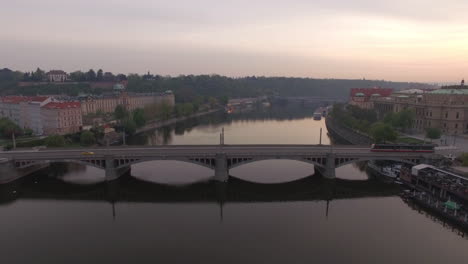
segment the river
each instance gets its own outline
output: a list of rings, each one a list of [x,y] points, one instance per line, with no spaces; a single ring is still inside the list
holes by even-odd
[[[287,160],[267,160],[248,164],[232,169],[230,183],[222,186],[207,181],[214,171],[193,164],[171,161],[146,162],[132,166],[131,173],[115,183],[105,184],[103,172],[94,168],[75,165],[55,164],[50,168],[9,184],[0,187],[0,248],[2,263],[256,263],[468,263],[468,241],[464,233],[407,204],[398,196],[394,186],[382,183],[368,176],[359,163],[338,168],[336,184],[325,181],[315,174],[313,165]],[[297,107],[292,109],[284,107],[241,114],[227,115],[220,113],[195,119],[130,138],[130,144],[218,144],[221,128],[225,130],[225,144],[317,144],[320,140],[320,128],[322,128],[322,144],[330,144],[324,121],[312,120],[313,109]]]

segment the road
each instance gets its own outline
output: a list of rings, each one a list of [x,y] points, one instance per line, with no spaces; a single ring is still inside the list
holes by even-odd
[[[137,147],[133,146],[125,147],[93,148],[53,149],[49,149],[34,151],[14,151],[0,152],[0,158],[14,159],[27,160],[25,159],[40,160],[46,160],[55,159],[59,160],[72,159],[95,158],[103,158],[107,156],[134,158],[161,156],[168,157],[193,156],[204,157],[212,157],[218,154],[225,154],[228,156],[270,156],[279,155],[284,156],[311,155],[324,155],[332,153],[338,157],[370,157],[374,156],[383,157],[389,156],[412,157],[421,156],[421,153],[413,153],[409,152],[401,153],[393,153],[371,152],[369,146],[363,146],[347,145],[341,146],[319,145],[168,145],[166,146],[147,146]],[[92,152],[92,155],[85,155],[85,152]]]

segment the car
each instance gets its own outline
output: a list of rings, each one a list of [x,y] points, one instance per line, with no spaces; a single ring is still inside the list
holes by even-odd
[[[85,155],[93,155],[96,153],[92,152],[83,152],[80,154]]]

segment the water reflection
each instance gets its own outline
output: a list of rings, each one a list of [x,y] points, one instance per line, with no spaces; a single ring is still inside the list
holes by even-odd
[[[330,144],[330,140],[326,131],[325,120],[313,120],[313,113],[315,108],[311,107],[291,106],[287,107],[274,107],[270,109],[258,109],[252,112],[236,114],[227,114],[223,112],[218,112],[210,115],[194,118],[166,127],[132,137],[127,141],[131,144],[148,145],[175,144],[219,144],[219,134],[223,126],[225,130],[225,144],[318,144],[320,141],[320,130],[322,127],[322,144]]]
[[[466,263],[468,240],[439,221],[405,204],[397,195],[400,190],[398,186],[383,183],[367,175],[362,164],[347,165],[337,170],[337,179],[331,181],[314,174],[313,166],[292,161],[281,160],[250,163],[231,170],[231,177],[226,185],[204,180],[213,175],[213,171],[192,164],[167,161],[148,162],[132,166],[132,172],[113,182],[102,182],[104,172],[91,167],[60,165],[0,187],[0,225],[3,231],[0,242],[5,263],[85,263],[351,263]],[[291,143],[304,144],[319,143],[319,127],[324,127],[323,122],[311,119],[313,110],[302,109],[291,114],[285,109],[276,111],[227,116],[220,114],[193,120],[130,139],[139,144],[218,144],[220,127],[226,127],[226,143]],[[325,128],[322,143],[329,143]]]
[[[131,171],[132,176],[138,179],[150,182],[175,185],[185,185],[207,180],[213,176],[215,176],[213,170],[197,165],[179,161],[150,161],[132,165]]]

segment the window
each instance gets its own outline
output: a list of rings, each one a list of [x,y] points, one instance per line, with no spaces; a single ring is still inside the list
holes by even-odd
[[[459,117],[459,112],[457,112],[456,115],[456,119],[460,118]]]
[[[446,122],[445,124],[444,122],[444,128],[448,127],[447,126]],[[468,127],[468,126],[467,125],[467,127]]]
[[[455,128],[458,128],[458,124],[455,124]]]
[[[448,112],[445,113],[445,118],[448,118]]]

